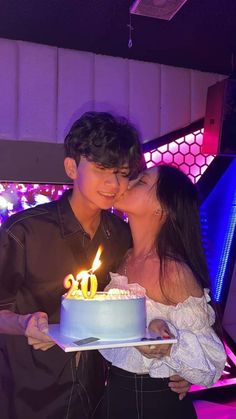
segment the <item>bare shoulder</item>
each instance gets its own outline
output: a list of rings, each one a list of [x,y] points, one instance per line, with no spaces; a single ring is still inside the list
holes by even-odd
[[[170,300],[175,304],[177,304],[184,301],[191,296],[194,297],[202,297],[203,293],[202,287],[200,285],[197,281],[190,268],[186,264],[182,263],[172,260],[167,260],[165,264],[165,271],[164,286],[165,292]]]

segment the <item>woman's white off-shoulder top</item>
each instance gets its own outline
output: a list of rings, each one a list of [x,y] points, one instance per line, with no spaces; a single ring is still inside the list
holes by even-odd
[[[101,350],[102,355],[115,366],[128,371],[141,374],[147,373],[152,377],[168,377],[177,373],[182,377],[194,384],[205,386],[210,386],[220,378],[226,362],[226,354],[222,343],[212,328],[215,321],[215,312],[209,304],[210,298],[208,289],[204,289],[204,294],[201,298],[194,297],[190,297],[183,302],[173,306],[155,302],[146,296],[147,322],[147,326],[155,318],[166,320],[171,331],[176,337],[178,342],[172,345],[170,356],[165,356],[160,359],[151,359],[144,357],[135,347],[118,348]],[[145,289],[138,284],[129,284],[126,276],[111,273],[111,281],[105,290],[113,288],[137,290],[139,296],[141,294],[146,295]]]

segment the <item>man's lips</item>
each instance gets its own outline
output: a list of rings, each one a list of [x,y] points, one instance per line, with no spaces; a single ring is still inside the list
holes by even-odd
[[[103,197],[110,199],[114,199],[115,198],[117,194],[116,193],[104,192],[99,191],[98,193]]]

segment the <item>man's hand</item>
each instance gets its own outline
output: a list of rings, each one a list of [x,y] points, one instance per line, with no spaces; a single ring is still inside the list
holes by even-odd
[[[27,321],[25,325],[25,335],[28,339],[28,344],[32,346],[35,350],[40,349],[45,351],[55,345],[55,342],[47,335],[48,331],[48,317],[46,313],[42,312],[37,312],[28,316]]]
[[[170,386],[171,390],[179,394],[179,400],[182,400],[186,395],[190,388],[191,384],[178,375],[174,375],[170,377],[169,388]]]

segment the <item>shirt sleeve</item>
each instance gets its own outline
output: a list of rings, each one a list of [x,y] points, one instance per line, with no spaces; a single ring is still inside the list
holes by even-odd
[[[150,365],[149,370],[150,376],[155,377],[160,367],[165,365],[191,383],[209,387],[221,377],[226,361],[226,356],[223,344],[214,331],[212,327],[215,321],[215,312],[209,304],[210,298],[206,289],[203,298],[197,298],[191,297],[184,302],[174,307],[169,308],[167,321],[173,334],[177,337],[177,343],[172,345],[170,356],[163,357],[161,360],[154,359]]]
[[[8,310],[15,311],[17,305],[15,304],[17,292],[24,278],[25,262],[24,245],[11,230],[3,227],[0,231],[0,310]]]

